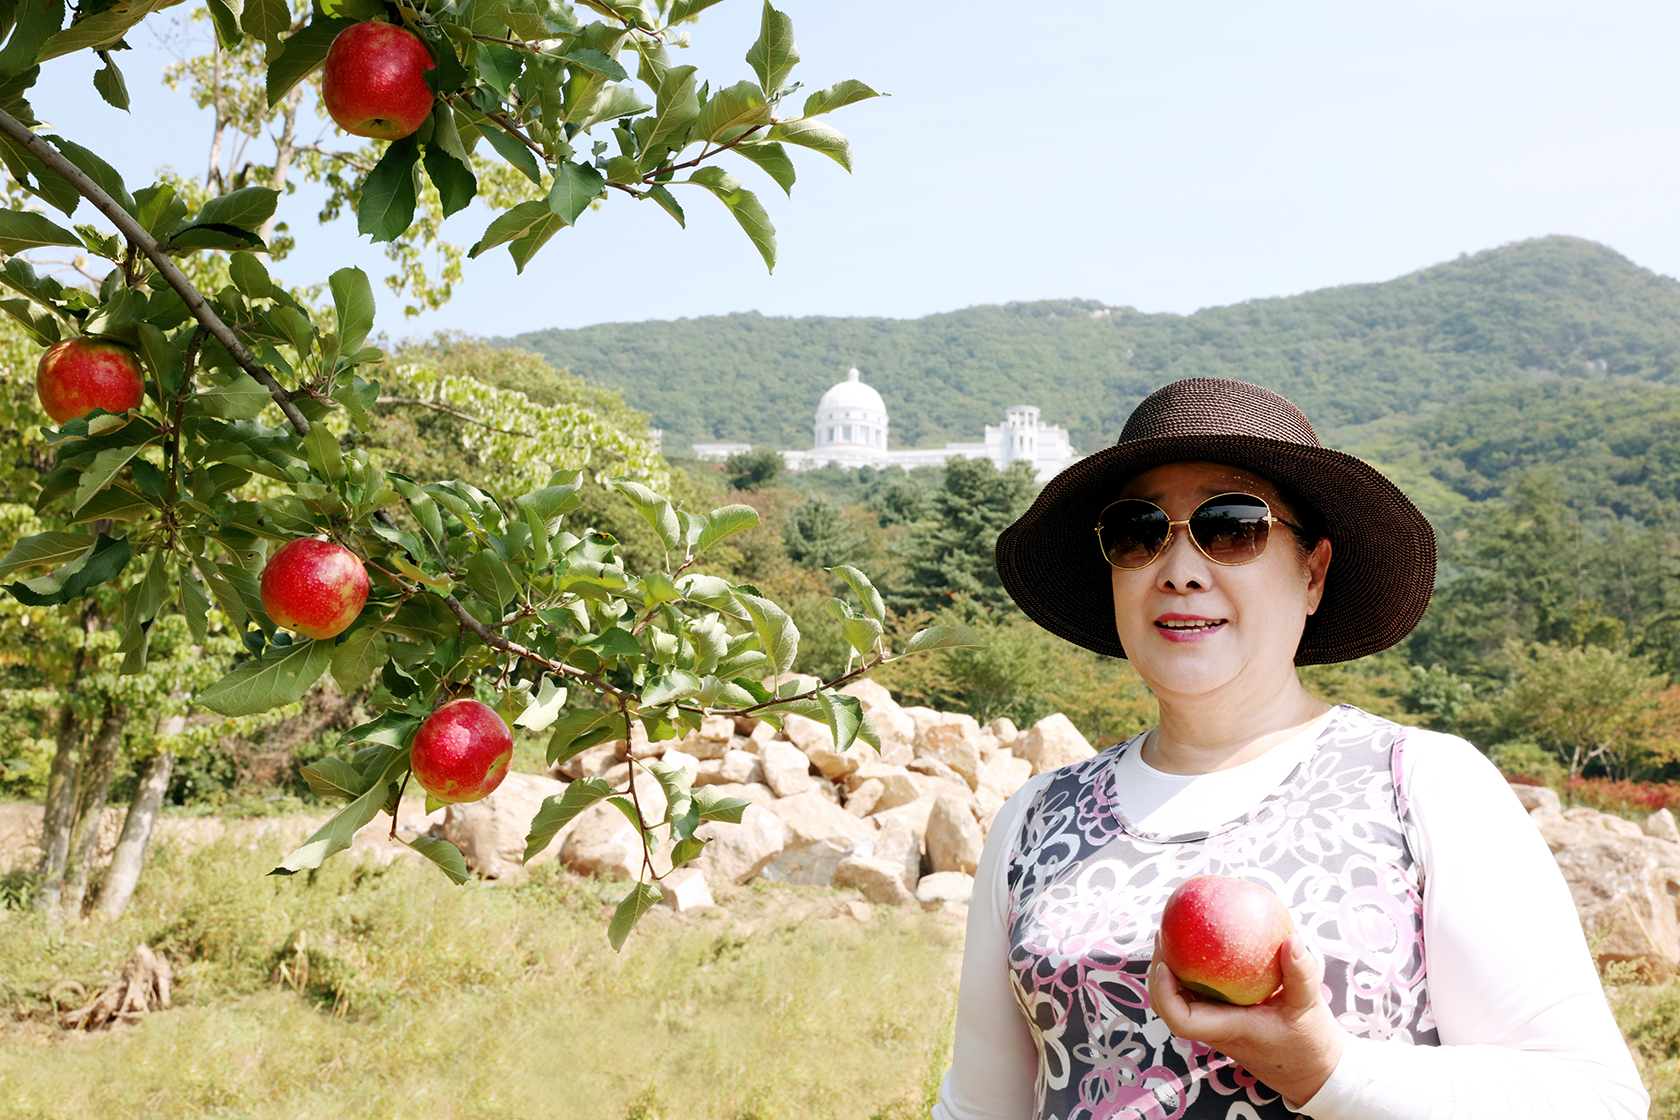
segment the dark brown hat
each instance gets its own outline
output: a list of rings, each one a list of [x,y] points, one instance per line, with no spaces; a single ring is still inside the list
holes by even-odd
[[[1004,530],[996,544],[996,566],[1004,587],[1028,617],[1058,636],[1102,654],[1126,657],[1115,628],[1110,569],[1099,548],[1094,530],[1100,513],[1127,480],[1157,465],[1178,461],[1208,461],[1248,469],[1311,506],[1322,519],[1333,550],[1322,603],[1308,621],[1294,662],[1301,665],[1347,661],[1386,649],[1406,636],[1422,616],[1430,600],[1436,571],[1436,541],[1431,525],[1405,495],[1373,467],[1354,457],[1322,446],[1308,420],[1282,396],[1254,384],[1219,378],[1190,378],[1169,384],[1145,399],[1129,417],[1118,444],[1076,462],[1049,482],[1023,517]]]

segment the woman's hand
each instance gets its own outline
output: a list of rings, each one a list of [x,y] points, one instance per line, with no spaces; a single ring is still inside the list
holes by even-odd
[[[1208,1045],[1238,1062],[1242,1067],[1294,1105],[1304,1104],[1318,1092],[1335,1068],[1341,1056],[1343,1033],[1322,997],[1322,968],[1308,951],[1300,934],[1292,934],[1278,949],[1283,982],[1280,991],[1259,1004],[1246,1007],[1205,999],[1183,987],[1164,962],[1157,944],[1147,984],[1153,1010],[1178,1037]]]

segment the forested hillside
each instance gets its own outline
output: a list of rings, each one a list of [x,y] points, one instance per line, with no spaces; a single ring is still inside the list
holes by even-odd
[[[1346,445],[1368,435],[1361,427],[1421,412],[1476,391],[1508,386],[1594,385],[1626,379],[1655,384],[1680,381],[1680,284],[1635,265],[1603,245],[1553,236],[1476,253],[1389,282],[1349,286],[1179,315],[1145,314],[1088,301],[1062,300],[979,307],[912,320],[869,318],[770,318],[751,312],[721,317],[533,332],[503,341],[537,350],[557,365],[622,391],[630,405],[651,412],[673,453],[696,440],[732,440],[779,447],[809,447],[811,416],[819,395],[855,363],[888,401],[894,446],[938,445],[949,439],[975,438],[1013,402],[1037,403],[1049,422],[1067,425],[1081,452],[1112,442],[1128,411],[1150,390],[1176,377],[1205,374],[1239,376],[1279,389],[1302,406],[1330,442]]]

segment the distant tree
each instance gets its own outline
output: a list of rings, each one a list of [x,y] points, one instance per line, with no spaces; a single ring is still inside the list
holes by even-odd
[[[883,526],[917,523],[932,513],[932,495],[928,488],[913,480],[904,479],[888,482],[868,503],[868,508],[875,513]]]
[[[779,452],[771,449],[757,449],[750,452],[739,453],[728,457],[724,463],[725,474],[732,486],[738,490],[757,489],[771,485],[778,479],[785,467],[785,462]]]
[[[786,517],[782,527],[787,555],[794,563],[807,568],[826,568],[851,561],[864,540],[838,502],[824,495],[814,494],[806,498]]]
[[[1528,733],[1558,757],[1572,779],[1595,761],[1614,777],[1626,777],[1640,764],[1671,754],[1668,731],[1655,718],[1665,709],[1666,678],[1654,671],[1648,658],[1605,646],[1514,642],[1507,655],[1517,668],[1513,681],[1496,706],[1507,727]]]
[[[897,610],[936,610],[951,603],[956,595],[965,596],[979,607],[1006,610],[1014,609],[996,574],[993,554],[998,533],[1024,511],[1039,488],[1031,464],[1016,461],[1000,472],[989,459],[953,459],[948,462],[945,486],[931,497],[931,508],[923,528],[906,539],[905,550],[908,572],[904,583],[889,599]]]

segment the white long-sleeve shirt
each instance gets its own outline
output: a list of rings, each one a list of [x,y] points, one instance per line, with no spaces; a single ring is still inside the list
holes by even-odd
[[[1495,768],[1472,745],[1457,737],[1413,728],[1407,732],[1404,780],[1418,834],[1412,838],[1424,871],[1423,915],[1430,998],[1442,1045],[1428,1046],[1346,1037],[1340,1062],[1322,1089],[1298,1110],[1315,1120],[1627,1120],[1646,1117],[1650,1102],[1607,1005],[1568,890],[1544,841]],[[1007,867],[1025,811],[1052,775],[1032,779],[998,812],[976,874],[959,995],[953,1060],[933,1120],[1027,1120],[1033,1113],[1038,1053],[1007,976]],[[1212,774],[1181,776],[1151,770],[1132,751],[1122,764],[1134,768],[1117,787],[1126,816],[1158,834],[1210,829],[1260,803],[1313,748],[1317,723],[1248,764]]]

